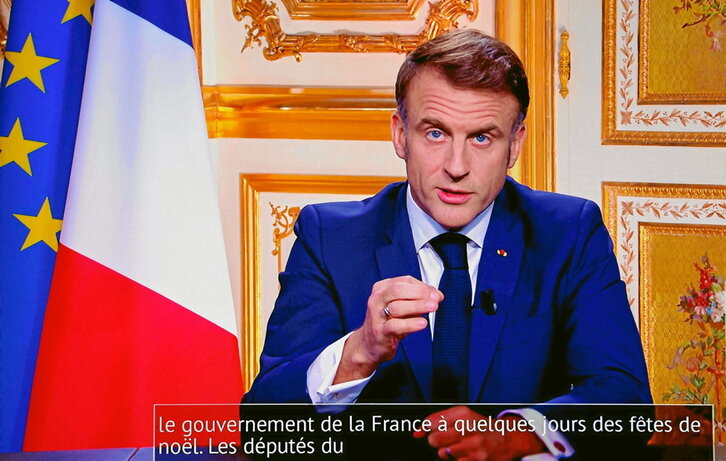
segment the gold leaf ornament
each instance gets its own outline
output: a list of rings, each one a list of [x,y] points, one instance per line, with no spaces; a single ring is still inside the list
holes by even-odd
[[[465,17],[471,22],[478,16],[478,2],[471,0],[441,0],[429,3],[430,8],[422,31],[416,35],[380,34],[320,34],[316,33],[304,34],[287,34],[281,29],[277,3],[265,0],[232,0],[234,18],[241,22],[249,18],[251,22],[244,26],[247,33],[241,52],[256,45],[263,47],[263,56],[268,60],[275,60],[292,55],[296,61],[301,62],[303,52],[386,52],[405,53],[414,49],[420,44],[448,31],[459,27],[459,19]],[[264,38],[266,46],[262,42]]]

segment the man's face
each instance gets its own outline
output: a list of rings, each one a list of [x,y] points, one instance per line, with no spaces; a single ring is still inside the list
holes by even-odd
[[[513,132],[519,108],[516,98],[510,94],[497,93],[487,90],[458,89],[451,85],[435,69],[423,69],[411,81],[406,99],[407,119],[405,123],[398,112],[392,117],[392,136],[397,155],[406,161],[407,175],[413,198],[420,207],[440,224],[449,229],[458,229],[466,225],[491,204],[502,188],[506,177],[507,169],[514,165],[519,155],[524,135],[524,126],[520,126]]]

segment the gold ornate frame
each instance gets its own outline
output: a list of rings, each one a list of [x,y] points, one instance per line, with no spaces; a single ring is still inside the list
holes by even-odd
[[[241,221],[242,303],[242,334],[241,353],[245,391],[247,391],[259,371],[259,358],[262,348],[264,326],[261,322],[262,291],[261,214],[266,205],[260,203],[260,194],[264,192],[277,192],[295,194],[318,194],[371,195],[381,190],[386,184],[403,179],[398,177],[301,175],[247,174],[242,174],[240,178]],[[271,210],[276,219],[275,228],[270,232],[277,243],[272,255],[276,258],[278,269],[283,264],[279,257],[280,248],[279,241],[290,235],[298,210],[288,207],[281,209],[273,206]]]
[[[639,16],[635,3],[643,0],[604,0],[603,5],[603,64],[602,143],[607,144],[640,144],[722,146],[726,146],[726,110],[712,110],[698,106],[682,104],[678,105],[638,106],[638,84],[636,79],[643,80],[643,73],[646,69],[636,69],[640,60],[637,55]],[[683,127],[683,131],[675,131],[674,127]],[[696,127],[702,131],[695,131]]]
[[[365,140],[390,140],[389,119],[395,107],[393,89],[337,88],[330,91],[312,88],[285,87],[203,86],[205,109],[210,137],[268,138]],[[537,189],[555,190],[554,125],[554,38],[553,2],[536,2],[524,0],[496,0],[495,28],[499,37],[510,45],[522,58],[528,73],[532,99],[527,120],[528,131],[522,156],[511,173],[515,178]],[[187,0],[190,5],[192,32],[201,77],[201,53],[200,0]]]
[[[292,55],[297,61],[302,61],[302,52],[391,52],[404,53],[412,50],[420,44],[458,26],[458,19],[464,15],[472,22],[478,14],[478,0],[440,0],[430,3],[430,8],[423,31],[416,35],[386,34],[382,35],[360,34],[288,34],[283,31],[277,13],[278,7],[274,2],[265,0],[232,0],[234,18],[241,22],[247,17],[251,18],[251,25],[245,25],[247,33],[242,52],[256,44],[261,47],[263,38],[267,44],[263,49],[263,56],[270,61]],[[357,17],[349,13],[347,7],[351,3],[339,2],[339,17],[353,20],[370,19],[370,16]],[[393,3],[380,3],[375,11],[398,6]],[[331,19],[328,17],[320,17],[314,13],[306,17],[312,19]]]
[[[605,223],[612,238],[622,278],[625,283],[632,312],[636,319],[640,319],[640,295],[639,276],[641,264],[638,227],[641,222],[726,226],[726,186],[718,185],[697,185],[603,182],[602,188]]]

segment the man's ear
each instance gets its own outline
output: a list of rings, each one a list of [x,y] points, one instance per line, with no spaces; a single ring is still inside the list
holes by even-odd
[[[406,161],[406,146],[405,123],[399,111],[395,111],[392,116],[391,121],[391,131],[392,139],[397,156]]]
[[[525,125],[521,123],[514,134],[512,135],[510,143],[509,155],[508,164],[508,168],[512,168],[515,164],[521,153],[521,150],[523,146],[523,142],[525,137],[526,129]]]

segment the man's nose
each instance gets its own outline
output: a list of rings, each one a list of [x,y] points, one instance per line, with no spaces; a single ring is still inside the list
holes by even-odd
[[[469,170],[468,159],[466,149],[466,140],[452,142],[444,165],[444,169],[448,176],[454,181],[458,181],[464,178],[468,174]]]

